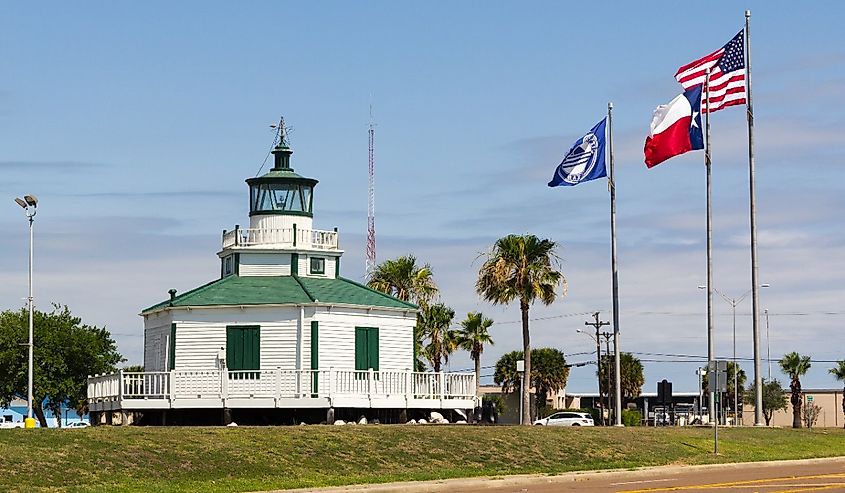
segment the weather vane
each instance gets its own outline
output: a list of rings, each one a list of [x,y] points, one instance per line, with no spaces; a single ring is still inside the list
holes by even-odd
[[[288,146],[289,134],[293,129],[292,127],[285,126],[284,118],[282,115],[278,124],[271,124],[270,127],[276,130],[276,139],[279,143],[279,146],[284,147]]]

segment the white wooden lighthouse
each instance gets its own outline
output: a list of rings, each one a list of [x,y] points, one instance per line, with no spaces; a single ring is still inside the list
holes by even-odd
[[[224,409],[224,419],[271,422],[291,417],[347,416],[378,408],[386,419],[401,420],[414,410],[474,408],[474,374],[419,373],[412,371],[417,307],[340,276],[342,254],[337,231],[313,230],[314,189],[319,181],[296,174],[291,166],[291,152],[282,129],[278,145],[273,150],[274,166],[267,174],[246,180],[249,187],[250,227],[223,231],[219,279],[181,294],[170,289],[170,299],[144,309],[144,372],[97,376],[89,379],[89,407],[104,422],[114,412],[144,411],[145,415],[177,422],[207,421],[210,409]]]

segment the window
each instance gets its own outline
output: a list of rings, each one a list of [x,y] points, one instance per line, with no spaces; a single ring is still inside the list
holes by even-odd
[[[325,274],[325,259],[321,257],[310,257],[310,274]]]
[[[367,370],[372,369],[378,372],[379,368],[379,347],[378,328],[368,327],[355,327],[355,370]]]
[[[260,370],[260,326],[227,326],[227,338],[226,365],[229,371],[234,373],[230,373],[230,378],[235,379],[239,379],[258,378],[259,373],[241,373],[242,370]]]
[[[231,256],[226,256],[224,259],[223,275],[226,276],[231,275],[233,272],[233,256],[229,255]]]
[[[312,187],[305,184],[281,183],[262,183],[251,186],[251,212],[299,212],[311,214]]]

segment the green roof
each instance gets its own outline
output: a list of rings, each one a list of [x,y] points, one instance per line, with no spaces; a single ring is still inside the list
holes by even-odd
[[[287,304],[303,304],[319,302],[325,304],[343,304],[416,310],[416,306],[344,278],[332,279],[311,278],[294,276],[255,276],[243,277],[236,275],[231,275],[178,295],[172,300],[162,302],[143,310],[142,314],[168,307],[240,305]]]

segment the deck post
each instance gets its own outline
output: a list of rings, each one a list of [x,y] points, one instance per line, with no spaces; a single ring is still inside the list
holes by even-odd
[[[226,406],[226,401],[228,397],[228,384],[227,371],[225,367],[220,370],[220,395],[224,409]]]
[[[442,371],[438,374],[439,386],[439,398],[441,402],[441,406],[445,395],[445,375]]]
[[[277,367],[274,374],[275,382],[275,396],[276,406],[278,407],[281,400],[281,381],[282,375],[281,368]]]
[[[372,400],[374,374],[373,368],[369,368],[368,371],[368,380],[367,378],[368,384],[367,394],[369,400]]]
[[[121,369],[117,371],[118,381],[118,389],[117,395],[119,403],[120,402],[122,402],[124,393],[123,376],[123,370]]]
[[[406,369],[405,380],[406,380],[405,385],[405,390],[406,408],[409,406],[410,402],[413,397],[414,393],[413,384],[414,380],[413,377],[413,373],[410,369]]]
[[[168,387],[167,392],[169,399],[169,404],[171,408],[175,399],[175,370],[170,370],[168,373]]]
[[[333,405],[333,400],[335,381],[335,372],[333,367],[330,366],[327,381],[328,379],[328,396],[330,405]]]

